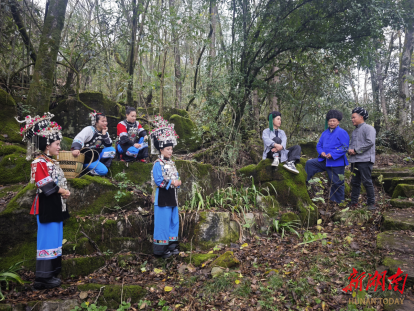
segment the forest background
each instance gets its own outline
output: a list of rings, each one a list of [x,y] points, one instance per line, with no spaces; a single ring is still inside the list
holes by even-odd
[[[414,118],[414,62],[412,57],[414,44],[414,0],[296,0],[221,0],[115,0],[0,0],[0,87],[18,99],[21,116],[45,112],[62,98],[79,98],[79,93],[87,90],[101,92],[109,99],[124,106],[155,107],[161,115],[168,106],[187,110],[196,124],[200,138],[206,133],[217,142],[223,142],[229,164],[233,154],[238,154],[242,141],[252,137],[259,138],[263,129],[267,127],[267,114],[273,110],[281,110],[283,119],[282,127],[287,133],[290,144],[316,140],[324,128],[326,111],[333,108],[341,110],[345,116],[341,126],[351,132],[350,114],[353,107],[362,106],[370,112],[369,122],[377,129],[377,146],[402,151],[411,151],[414,134],[412,122]]]

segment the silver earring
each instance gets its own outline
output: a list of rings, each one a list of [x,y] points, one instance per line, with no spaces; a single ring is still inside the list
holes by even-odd
[[[47,150],[47,155],[50,155],[49,150]]]

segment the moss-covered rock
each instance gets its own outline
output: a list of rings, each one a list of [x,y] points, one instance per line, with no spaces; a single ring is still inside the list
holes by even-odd
[[[62,261],[62,276],[64,279],[72,277],[85,276],[91,273],[105,264],[105,258],[97,256],[99,257],[83,257],[67,259]]]
[[[28,182],[30,179],[30,172],[31,162],[26,160],[26,149],[20,146],[16,145],[6,145],[2,142],[0,145],[0,184],[10,184],[22,182]]]
[[[66,151],[70,151],[71,150],[72,142],[73,144],[73,139],[68,137],[63,137],[61,141],[61,146],[62,150]]]
[[[283,168],[283,164],[281,164],[276,168],[271,166],[271,159],[267,159],[262,161],[257,165],[250,165],[239,170],[238,175],[242,177],[253,177],[255,183],[265,188],[269,189],[270,194],[275,196],[281,207],[290,207],[298,212],[302,222],[313,224],[317,222],[317,208],[312,202],[308,194],[306,186],[306,173],[301,163],[296,166],[300,173],[296,175],[291,173]]]
[[[384,213],[384,221],[383,226],[384,230],[414,230],[414,219],[413,212],[410,210],[406,210],[402,209],[404,210],[399,210],[398,212],[392,211],[388,211]]]
[[[317,142],[309,142],[305,143],[299,144],[301,148],[302,154],[307,156],[309,158],[316,158],[318,157],[318,153],[316,149]]]
[[[87,283],[89,284],[78,285],[77,287],[79,291],[90,291],[90,290],[98,292],[101,291],[101,294],[96,305],[101,306],[106,306],[110,309],[117,309],[122,302],[130,300],[130,304],[139,303],[140,299],[144,297],[146,293],[145,289],[140,286],[136,285],[121,285],[105,284]],[[122,295],[122,301],[120,300]]]
[[[221,255],[215,260],[210,264],[210,267],[214,267],[217,266],[225,268],[231,268],[240,264],[240,262],[234,255],[232,251],[228,251]]]
[[[185,118],[190,118],[190,117],[187,111],[183,109],[179,109],[170,107],[164,107],[162,117],[167,120],[171,120],[170,119],[172,115],[178,115]],[[151,107],[149,108],[138,108],[137,111],[137,115],[147,117],[148,115],[150,116],[159,115],[159,110],[160,109]]]
[[[289,212],[282,214],[280,220],[281,223],[287,223],[291,222],[300,221],[300,219],[298,215],[292,212]]]
[[[374,180],[378,178],[382,174],[382,178],[386,178],[405,177],[414,176],[414,172],[411,170],[404,167],[386,167],[382,168],[376,168],[372,170],[372,174],[371,175]]]
[[[20,127],[19,123],[14,119],[17,115],[17,107],[15,102],[13,98],[8,93],[1,89],[0,90],[0,125],[1,123],[0,130],[0,141],[4,141],[18,143],[22,143],[22,138],[19,133]]]
[[[191,119],[187,118],[175,114],[170,117],[169,121],[176,126],[174,128],[178,135],[179,136],[178,143],[174,148],[174,152],[193,152],[197,150],[201,147],[201,138],[198,137],[198,133],[196,131],[196,127],[194,123]]]
[[[401,199],[392,199],[390,202],[393,207],[402,208],[414,208],[414,201],[407,200]]]
[[[215,258],[219,255],[217,254],[191,254],[191,257],[185,257],[184,260],[185,262],[190,263],[197,267],[201,266],[202,264],[210,259]]]
[[[407,280],[406,278],[405,289],[414,285],[414,272],[413,257],[412,257],[405,255],[397,255],[399,256],[395,256],[391,257],[387,256],[383,258],[382,264],[387,267],[388,272],[390,276],[397,273],[399,267],[403,272],[405,278],[405,274],[407,274]]]
[[[398,184],[395,188],[394,192],[393,190],[392,198],[395,199],[399,197],[405,197],[409,198],[414,197],[414,185],[410,184]]]
[[[414,254],[414,238],[411,236],[406,234],[402,234],[401,231],[387,231],[381,233],[377,235],[377,248],[390,251],[395,251],[401,253],[410,254]]]

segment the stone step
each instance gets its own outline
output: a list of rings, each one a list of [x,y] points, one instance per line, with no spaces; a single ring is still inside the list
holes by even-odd
[[[405,177],[414,176],[414,171],[412,168],[402,167],[394,167],[392,168],[386,167],[384,168],[376,168],[372,170],[372,172],[371,176],[376,179],[381,175],[385,178]]]
[[[80,276],[84,276],[88,275],[96,270],[101,267],[105,265],[105,258],[102,256],[90,257],[64,258],[62,261],[62,270],[61,274],[63,279]]]
[[[408,209],[396,210],[391,210],[384,213],[384,218],[383,229],[384,231],[389,230],[414,230],[414,213],[412,209]]]
[[[398,184],[395,188],[394,192],[393,190],[392,198],[395,199],[399,197],[403,197],[410,198],[414,196],[414,185],[408,184]]]
[[[414,208],[414,200],[411,201],[407,199],[392,199],[390,202],[393,207],[400,208]]]
[[[385,256],[382,261],[382,263],[387,269],[387,278],[397,273],[399,267],[403,272],[400,276],[403,277],[401,284],[404,280],[407,273],[407,277],[405,285],[404,292],[405,293],[407,292],[408,288],[414,285],[414,255],[395,255],[391,256]]]
[[[407,254],[414,255],[414,237],[403,233],[400,231],[387,231],[381,233],[377,235],[377,249],[387,250],[403,254]]]
[[[383,178],[384,188],[384,189],[388,194],[392,195],[393,191],[394,191],[398,184],[409,184],[414,185],[414,177],[410,176],[411,177],[399,177],[387,178]]]

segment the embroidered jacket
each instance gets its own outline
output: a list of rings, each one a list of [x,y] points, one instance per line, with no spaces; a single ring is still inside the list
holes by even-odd
[[[134,123],[130,123],[125,120],[120,122],[119,122],[117,126],[117,135],[119,143],[122,147],[130,147],[137,143],[141,137],[146,137],[147,133],[140,123],[137,121]]]
[[[35,182],[37,189],[35,198],[30,213],[34,215],[39,215],[40,219],[40,222],[46,222],[61,221],[69,217],[66,207],[66,202],[58,192],[60,188],[67,189],[67,182],[63,172],[58,162],[44,155],[40,155],[31,163],[31,182]]]
[[[160,158],[155,161],[151,175],[151,183],[153,187],[154,191],[153,193],[154,197],[154,204],[161,207],[166,206],[178,206],[177,189],[171,184],[173,180],[179,180],[179,175],[176,167],[174,161],[170,160],[167,160],[163,158]]]
[[[73,141],[71,148],[73,150],[79,150],[85,147],[95,149],[99,149],[112,146],[112,141],[108,133],[108,132],[104,135],[98,131],[94,126],[89,126],[84,128],[81,132],[77,134]]]

